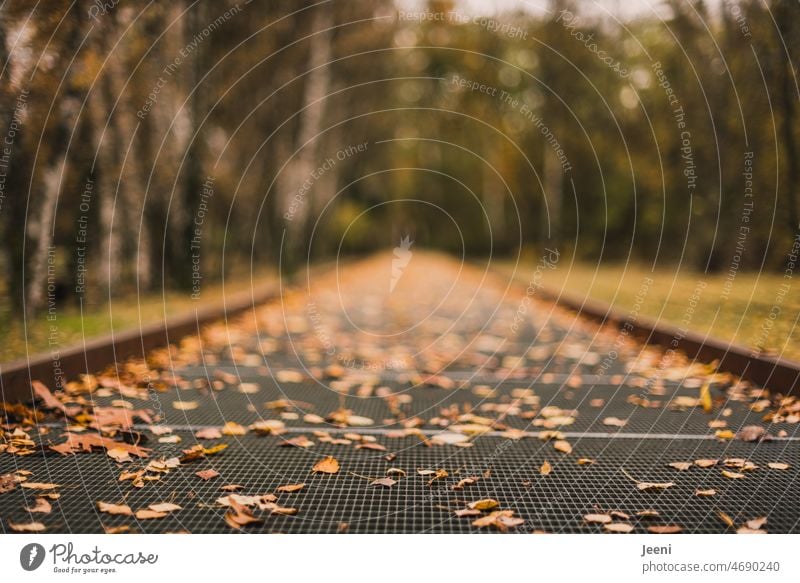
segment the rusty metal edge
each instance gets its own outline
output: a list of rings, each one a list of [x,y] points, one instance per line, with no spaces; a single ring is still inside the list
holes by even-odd
[[[0,364],[0,401],[15,402],[32,400],[31,380],[39,380],[51,388],[56,388],[66,380],[73,379],[82,374],[97,372],[116,362],[120,362],[130,358],[144,358],[151,350],[172,344],[184,337],[198,335],[202,327],[214,322],[243,314],[261,304],[278,297],[278,284],[274,283],[250,291],[237,293],[218,305],[185,313],[160,322],[144,325],[140,327],[91,339],[83,344],[50,353],[40,353],[25,359]]]
[[[735,344],[646,318],[638,317],[634,320],[605,303],[589,299],[580,299],[553,293],[545,289],[539,289],[540,297],[603,325],[613,325],[620,328],[627,327],[631,335],[647,343],[683,352],[688,358],[708,362],[719,360],[718,370],[731,373],[756,384],[787,395],[800,392],[800,363],[780,357],[758,354],[744,346]]]

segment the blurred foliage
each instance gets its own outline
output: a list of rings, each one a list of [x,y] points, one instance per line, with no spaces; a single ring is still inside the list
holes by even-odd
[[[666,0],[664,19],[645,14],[625,22],[583,11],[579,2],[552,0],[545,15],[516,9],[476,19],[455,2],[429,1],[423,17],[385,0],[364,2],[276,0],[246,4],[233,0],[126,3],[54,0],[46,3],[9,0],[0,9],[0,128],[19,117],[0,207],[3,262],[9,281],[4,320],[44,311],[54,296],[60,306],[80,301],[86,307],[163,288],[191,293],[196,257],[204,283],[282,263],[292,269],[305,260],[390,248],[408,233],[417,245],[468,255],[511,255],[551,245],[585,262],[630,261],[653,265],[684,263],[699,271],[783,270],[798,230],[797,85],[795,64],[800,50],[800,7],[789,0],[723,2],[713,14],[701,0]],[[746,213],[744,153],[752,152],[753,208]],[[290,219],[286,218],[304,180],[310,183]],[[687,179],[687,135],[696,182]],[[86,247],[79,241],[81,219],[88,223]],[[679,128],[675,108],[683,107],[685,128]],[[667,82],[678,100],[670,103],[665,88]],[[569,170],[554,157],[560,147]],[[329,61],[318,67],[314,59],[330,54]],[[212,196],[202,196],[210,176]],[[83,207],[88,182],[95,186]],[[365,143],[362,153],[347,149]]]

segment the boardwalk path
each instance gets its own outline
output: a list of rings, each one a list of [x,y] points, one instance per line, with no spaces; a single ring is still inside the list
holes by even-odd
[[[445,257],[416,253],[404,268],[387,254],[319,276],[247,317],[208,329],[202,344],[186,341],[180,350],[153,354],[149,367],[131,362],[121,376],[102,375],[69,385],[38,424],[21,423],[26,437],[11,434],[24,412],[9,413],[0,458],[0,474],[27,480],[0,495],[2,529],[39,522],[50,532],[232,532],[238,524],[243,532],[603,532],[604,525],[585,521],[586,514],[601,514],[640,533],[653,527],[678,526],[685,532],[725,532],[764,516],[768,532],[800,531],[800,441],[796,441],[797,404],[778,400],[709,370],[705,365],[661,360],[658,353],[633,344],[619,331],[601,330],[509,286],[505,280]],[[126,455],[113,447],[63,455],[47,447],[64,442],[63,404],[73,427],[88,425],[150,449],[147,457],[116,463]],[[125,505],[134,512],[165,501],[182,507],[155,519],[100,512],[97,502]],[[49,513],[30,513],[39,494],[56,491]],[[459,516],[456,512],[481,499],[495,500],[499,506]],[[311,472],[330,455],[339,463],[338,473]],[[729,437],[756,437],[755,424],[777,438],[762,442]],[[701,386],[710,382],[711,412],[702,411]],[[26,483],[59,485],[48,490],[23,487]],[[296,492],[279,492],[279,486],[305,484]],[[211,470],[220,475],[205,480],[196,473]],[[689,469],[669,467],[672,462],[689,462]],[[721,512],[734,522],[729,529]],[[228,447],[212,454],[218,443]],[[72,437],[95,433],[91,428]]]

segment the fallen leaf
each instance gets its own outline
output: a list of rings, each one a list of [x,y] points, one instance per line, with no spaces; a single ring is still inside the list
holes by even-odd
[[[714,496],[717,494],[716,490],[712,489],[698,489],[695,491],[695,495],[699,497],[709,497]]]
[[[478,527],[485,527],[492,526],[503,532],[507,531],[507,529],[524,524],[524,520],[514,516],[514,512],[511,510],[492,511],[489,515],[481,517],[472,522],[472,525]]]
[[[682,532],[682,528],[677,525],[654,525],[647,528],[650,533],[657,534],[676,534]]]
[[[589,458],[580,458],[576,461],[578,465],[589,465],[593,464],[597,461],[596,460]]]
[[[16,532],[42,532],[46,530],[45,525],[40,522],[20,523],[15,523],[9,520],[8,525],[10,529]]]
[[[768,435],[763,427],[756,425],[750,425],[742,428],[736,434],[736,438],[748,442],[770,440],[770,436]]]
[[[128,505],[120,504],[115,504],[98,501],[97,506],[99,511],[105,513],[112,515],[127,515],[129,516],[133,514],[132,510]]]
[[[26,510],[31,513],[38,513],[49,514],[52,510],[52,505],[48,502],[46,498],[39,496],[41,497],[36,497],[36,505],[31,508],[25,507]]]
[[[790,465],[786,463],[778,462],[771,462],[766,465],[770,468],[777,470],[786,470],[790,468]]]
[[[390,488],[398,482],[394,479],[387,477],[383,478],[377,479],[371,482],[370,485],[375,486],[382,486]]]
[[[340,466],[338,460],[331,456],[328,456],[319,461],[313,466],[312,471],[317,472],[331,474],[336,474],[339,470]]]
[[[718,464],[718,459],[698,459],[693,462],[696,466],[703,468],[707,468],[712,467]]]
[[[144,520],[151,519],[159,519],[168,516],[168,512],[162,512],[156,511],[149,509],[141,509],[136,511],[134,516],[138,519]]]
[[[207,469],[205,470],[199,471],[195,473],[198,477],[205,481],[212,479],[219,476],[219,472],[214,469]]]
[[[611,532],[616,533],[629,533],[634,530],[634,526],[630,524],[626,523],[608,523],[604,524],[603,528]]]
[[[380,444],[372,442],[363,442],[356,445],[355,449],[365,449],[377,451],[386,451],[386,447]]]
[[[745,522],[745,526],[753,530],[760,530],[767,522],[767,517],[759,517],[761,518],[752,519]]]
[[[199,403],[196,401],[173,401],[172,406],[177,410],[187,411],[196,409],[199,407]]]
[[[488,510],[495,508],[499,506],[499,502],[495,500],[490,498],[486,498],[468,504],[469,509],[475,509],[483,511]]]
[[[476,509],[464,508],[466,509],[461,509],[454,511],[455,515],[458,517],[464,517],[481,516],[481,511]]]
[[[241,436],[247,434],[247,429],[243,426],[238,423],[231,421],[226,422],[221,431],[223,435],[232,436]]]
[[[223,436],[221,431],[215,427],[205,427],[197,431],[194,435],[197,439],[218,439]]]
[[[549,462],[545,460],[541,466],[539,470],[540,474],[544,476],[548,475],[552,472],[552,467],[550,463]]]
[[[124,448],[114,447],[106,450],[107,455],[116,461],[120,463],[129,462],[133,461],[128,452]]]
[[[286,440],[285,440],[278,444],[280,446],[290,446],[304,448],[315,446],[315,442],[314,442],[304,435],[302,435]]]
[[[168,502],[163,502],[165,503],[151,504],[148,507],[149,509],[155,511],[155,512],[168,513],[182,509],[182,507],[176,504]]]
[[[733,519],[726,513],[721,511],[718,511],[718,515],[721,520],[730,528],[731,528],[735,527]]]
[[[115,441],[109,438],[104,437],[96,433],[83,433],[79,434],[71,432],[64,434],[68,439],[64,442],[49,448],[64,455],[80,452],[91,452],[92,448],[113,449],[121,449],[134,456],[142,458],[148,458],[148,453],[152,450],[121,442]]]
[[[607,514],[587,514],[583,516],[584,521],[591,523],[606,524],[612,522],[612,518]]]
[[[710,382],[705,382],[700,389],[700,396],[699,400],[703,410],[705,413],[709,413],[713,410],[713,405],[710,388]]]
[[[305,487],[304,482],[299,484],[292,484],[280,486],[275,491],[289,493],[299,491]]]
[[[743,527],[738,528],[736,532],[738,534],[767,534],[767,531],[759,529],[751,529],[745,526],[741,526]]]
[[[690,462],[672,462],[667,465],[679,471],[687,471],[694,465]]]
[[[8,492],[16,488],[19,481],[15,475],[9,474],[0,475],[0,494]]]
[[[404,477],[406,476],[406,472],[400,468],[396,468],[392,467],[393,468],[388,468],[385,473],[387,476],[391,476],[395,475],[400,477]]]
[[[603,420],[603,424],[607,426],[619,427],[619,428],[623,427],[627,424],[627,420],[623,420],[616,417],[608,417]]]
[[[731,471],[723,469],[721,472],[723,476],[728,478],[731,479],[741,479],[745,478],[745,475],[741,473]]]
[[[467,478],[461,479],[458,483],[453,485],[452,488],[454,490],[463,490],[466,486],[475,484],[478,478],[469,477]]]
[[[661,483],[641,482],[637,482],[637,488],[642,491],[655,490],[662,490],[667,489],[675,485],[673,482]]]
[[[38,490],[47,490],[57,488],[61,486],[58,484],[50,483],[26,482],[28,481],[21,483],[22,488]]]
[[[572,453],[572,447],[567,441],[563,440],[559,440],[554,442],[553,447],[558,451],[565,454],[569,454]]]

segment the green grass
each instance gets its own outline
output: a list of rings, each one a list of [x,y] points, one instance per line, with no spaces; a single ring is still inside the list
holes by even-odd
[[[100,305],[85,306],[82,314],[79,306],[70,306],[57,309],[55,321],[48,321],[46,313],[24,322],[19,318],[13,318],[7,313],[1,317],[2,341],[0,345],[0,362],[8,362],[31,355],[61,350],[80,344],[93,338],[128,329],[135,329],[142,325],[163,321],[165,316],[169,318],[192,311],[197,308],[223,303],[223,284],[204,284],[202,290],[202,300],[192,300],[189,292],[158,292],[136,297],[122,297]],[[251,278],[247,277],[225,281],[225,297],[251,289]],[[261,275],[253,278],[252,283],[256,287],[275,281],[275,276]],[[50,344],[51,336],[55,344]]]
[[[785,279],[782,273],[761,274],[744,272],[736,274],[726,293],[726,274],[707,275],[677,268],[659,268],[654,274],[649,268],[639,265],[597,265],[570,262],[563,256],[554,269],[540,269],[542,286],[549,292],[580,299],[589,298],[612,305],[616,310],[625,314],[636,309],[638,291],[647,289],[639,308],[640,317],[685,327],[691,331],[735,343],[800,362],[800,328],[795,321],[800,313],[800,281]],[[531,281],[539,258],[517,265],[517,278],[523,283]],[[693,313],[687,317],[689,301],[697,289],[701,292]],[[772,309],[779,310],[774,320],[769,320]],[[505,264],[504,269],[513,269],[513,265]],[[791,286],[788,290],[780,288],[786,284]],[[646,277],[654,281],[646,284]]]

